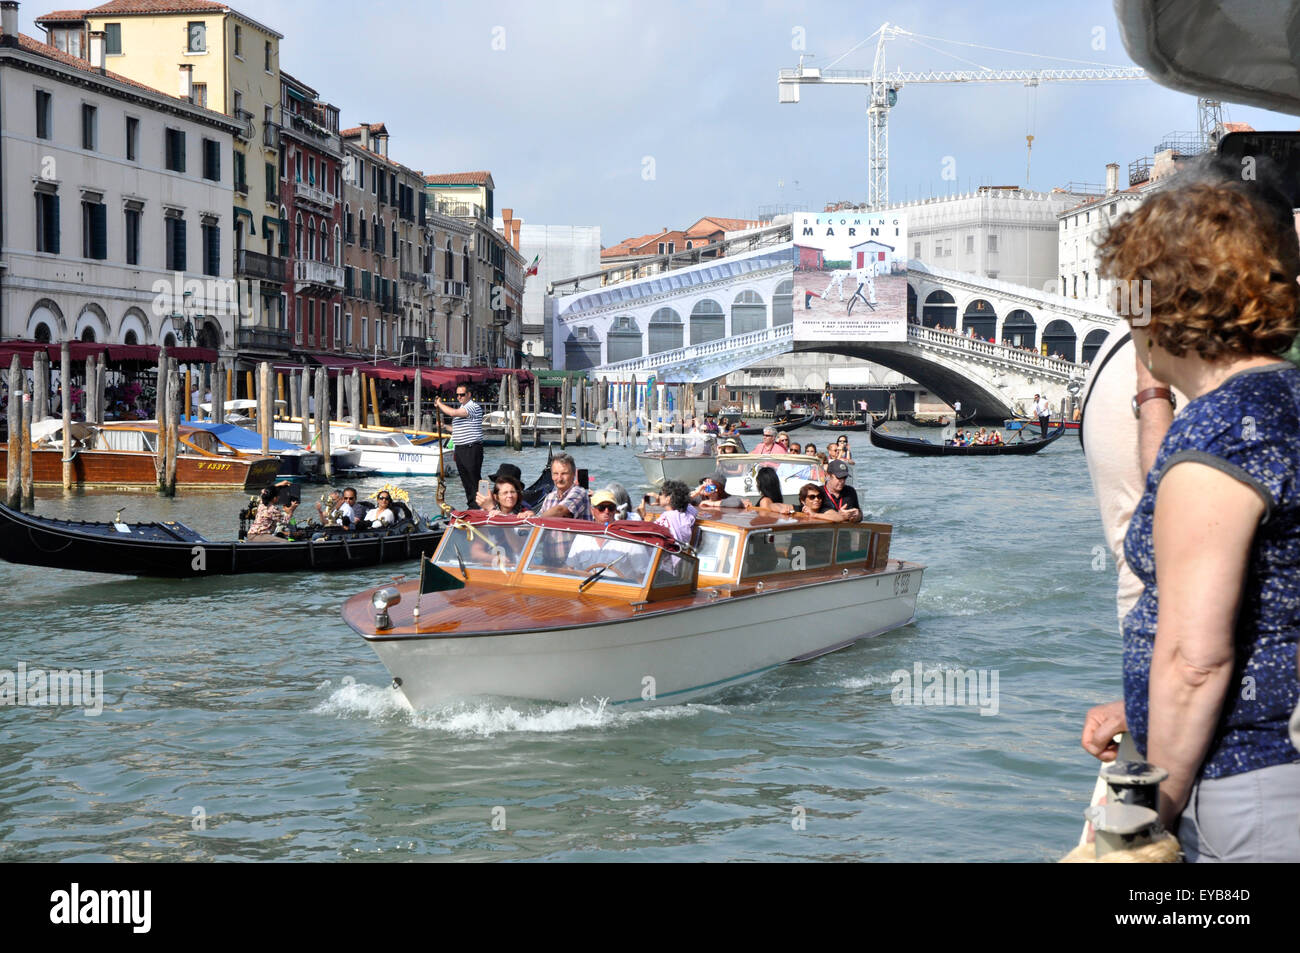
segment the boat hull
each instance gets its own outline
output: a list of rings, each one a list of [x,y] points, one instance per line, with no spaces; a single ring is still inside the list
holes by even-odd
[[[111,525],[47,519],[19,513],[0,505],[0,559],[24,565],[144,577],[191,578],[203,576],[347,569],[418,558],[422,552],[432,552],[442,536],[442,527],[427,528],[423,523],[413,532],[358,533],[315,541],[259,543],[208,540],[179,523],[135,524],[129,533],[112,532]]]
[[[884,571],[841,577],[778,590],[728,596],[686,608],[630,615],[626,620],[524,632],[384,636],[363,633],[393,676],[395,683],[415,708],[429,708],[457,699],[486,695],[561,702],[606,698],[615,704],[645,705],[688,701],[749,679],[783,663],[809,659],[908,624],[913,619],[923,566],[891,560]]]
[[[210,458],[179,454],[177,458],[177,487],[196,489],[206,488],[254,490],[273,483],[281,463],[277,457],[242,459],[235,457]],[[72,462],[72,483],[80,487],[157,488],[156,455],[144,451],[76,450]],[[62,449],[32,449],[34,483],[39,486],[62,486]],[[0,449],[0,470],[7,466],[7,449]]]
[[[917,456],[981,456],[1028,455],[1036,453],[1055,441],[1065,432],[1064,427],[1049,431],[1048,437],[1028,441],[991,445],[952,446],[946,443],[934,443],[917,438],[899,437],[883,433],[877,428],[871,429],[870,438],[873,446]]]
[[[649,485],[659,485],[665,480],[675,480],[680,481],[693,488],[716,469],[716,457],[712,455],[704,456],[670,455],[645,453],[636,455],[643,468]]]

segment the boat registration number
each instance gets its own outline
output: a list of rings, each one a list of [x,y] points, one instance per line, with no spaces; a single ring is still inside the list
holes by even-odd
[[[910,592],[910,574],[899,574],[894,577],[893,589],[895,595],[906,594]]]
[[[402,462],[407,462],[416,463],[421,462],[422,457],[418,454],[414,454],[398,453],[398,459]]]
[[[224,471],[231,469],[231,464],[227,463],[222,463],[200,462],[197,469],[204,470]]]

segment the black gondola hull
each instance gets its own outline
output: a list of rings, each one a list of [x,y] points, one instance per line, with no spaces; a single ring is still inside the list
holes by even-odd
[[[933,443],[920,438],[900,437],[883,433],[874,426],[869,434],[872,444],[883,449],[919,456],[958,456],[973,457],[1012,455],[1028,455],[1036,453],[1055,441],[1065,432],[1064,428],[1057,428],[1046,437],[1035,440],[997,445],[956,446]]]
[[[779,432],[787,432],[795,430],[812,423],[815,418],[811,415],[797,418],[778,420],[758,425],[737,428],[731,432],[742,435],[761,435],[767,426],[772,426]]]
[[[179,523],[135,524],[130,534],[118,532],[112,524],[47,519],[20,513],[0,505],[0,558],[18,564],[142,577],[189,578],[208,576],[350,569],[418,558],[422,552],[432,552],[443,535],[443,527],[420,521],[380,532],[365,530],[335,535],[315,541],[253,543],[208,540]]]

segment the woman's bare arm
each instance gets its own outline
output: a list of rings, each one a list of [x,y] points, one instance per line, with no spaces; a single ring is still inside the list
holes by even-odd
[[[1221,471],[1202,463],[1180,462],[1170,469],[1159,484],[1153,528],[1159,597],[1159,614],[1150,670],[1148,760],[1170,772],[1161,788],[1160,818],[1170,826],[1181,813],[1210,744],[1228,692],[1237,689],[1231,683],[1234,660],[1234,632],[1254,534],[1266,508],[1255,489]]]

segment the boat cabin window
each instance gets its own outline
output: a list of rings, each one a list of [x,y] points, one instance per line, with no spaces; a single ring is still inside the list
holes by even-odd
[[[841,528],[838,532],[836,555],[836,562],[840,564],[866,562],[874,565],[875,555],[875,541],[876,535],[872,530],[865,528]]]
[[[715,456],[717,452],[717,441],[711,434],[699,433],[695,434],[646,434],[646,453],[673,455]]]
[[[435,561],[437,565],[456,574],[463,563],[466,568],[495,569],[508,573],[516,569],[532,531],[530,526],[480,526],[454,527],[447,531]]]
[[[696,572],[697,562],[689,557],[675,554],[664,553],[661,559],[653,580],[653,588],[665,588],[686,585],[692,582]]]
[[[712,575],[724,575],[729,576],[733,574],[736,555],[738,548],[738,535],[711,529],[701,528],[696,549],[700,573]]]
[[[593,571],[603,566],[607,567],[600,577],[600,581],[638,587],[643,586],[654,554],[654,548],[643,544],[596,534],[578,533],[552,529],[542,529],[525,569],[528,574],[569,577],[583,579]]]
[[[741,578],[826,567],[830,564],[834,534],[832,527],[814,529],[765,532],[761,531],[751,532],[748,536]]]
[[[206,452],[216,454],[221,452],[222,446],[213,434],[205,431],[196,431],[188,436],[188,441],[195,447]]]
[[[398,444],[392,435],[359,434],[351,440],[355,445],[380,447],[387,446],[397,446]]]

